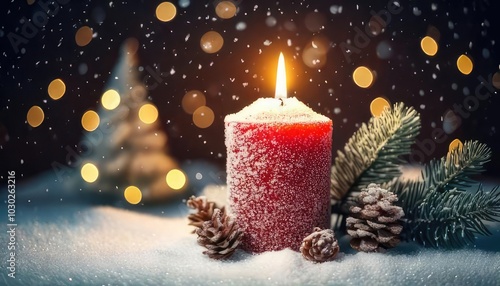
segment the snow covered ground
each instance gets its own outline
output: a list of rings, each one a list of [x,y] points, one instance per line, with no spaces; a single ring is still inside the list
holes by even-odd
[[[413,243],[404,243],[385,254],[355,253],[348,245],[348,237],[340,237],[341,252],[335,261],[319,264],[315,264],[303,259],[299,253],[289,250],[252,255],[238,250],[230,261],[214,261],[202,254],[203,248],[196,244],[196,235],[192,234],[186,218],[187,211],[180,199],[167,205],[148,207],[137,207],[125,209],[119,206],[101,206],[82,201],[81,197],[62,190],[60,185],[41,179],[17,187],[19,193],[24,191],[24,195],[18,196],[16,217],[18,225],[16,231],[16,279],[7,277],[6,262],[6,246],[8,242],[4,230],[1,237],[2,257],[1,285],[500,285],[500,224],[489,226],[495,235],[478,239],[476,246],[454,251],[424,249]]]

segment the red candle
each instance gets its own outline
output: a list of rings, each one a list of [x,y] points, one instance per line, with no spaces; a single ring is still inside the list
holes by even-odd
[[[286,77],[284,73],[284,60],[280,54],[276,92],[276,98],[261,98],[237,113],[225,117],[225,142],[227,149],[227,180],[230,209],[245,232],[242,243],[244,249],[251,252],[259,252],[277,250],[288,248],[298,250],[304,237],[311,233],[314,227],[326,228],[330,226],[330,182],[332,127],[332,120],[317,113],[295,98],[286,98]]]

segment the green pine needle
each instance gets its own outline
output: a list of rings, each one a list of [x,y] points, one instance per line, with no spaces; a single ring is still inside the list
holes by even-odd
[[[346,201],[352,193],[371,183],[381,184],[386,183],[401,175],[399,165],[401,161],[400,156],[410,154],[410,148],[419,132],[420,128],[420,116],[412,107],[405,107],[403,103],[397,103],[390,109],[385,109],[380,116],[371,118],[368,124],[363,123],[346,144],[343,151],[339,150],[332,169],[331,180],[332,184],[331,193],[333,199],[337,201]]]
[[[491,233],[484,224],[484,221],[500,221],[500,193],[498,185],[490,192],[485,193],[480,186],[477,192],[473,194],[469,192],[460,191],[455,188],[444,192],[438,192],[436,191],[428,193],[425,198],[413,213],[411,217],[407,217],[406,225],[404,229],[411,239],[420,243],[425,246],[451,248],[462,247],[473,243],[475,239],[475,234],[484,235],[491,235]]]
[[[436,191],[440,192],[455,188],[460,191],[464,191],[476,182],[469,177],[479,174],[484,171],[484,164],[490,161],[491,155],[491,149],[485,144],[474,141],[466,141],[462,148],[456,148],[439,160],[432,160],[426,165],[423,168],[420,181],[399,181],[390,189],[398,195],[405,213],[411,213],[423,200],[427,193]]]
[[[489,230],[484,226],[484,221],[497,221],[500,217],[500,193],[497,186],[489,193],[484,193],[481,188],[474,194],[467,191],[468,187],[478,183],[470,178],[484,171],[484,164],[491,159],[491,149],[484,144],[474,141],[466,141],[462,148],[456,148],[439,160],[432,160],[429,164],[424,166],[420,180],[414,181],[399,181],[390,189],[397,194],[401,205],[406,214],[405,233],[408,239],[416,241],[426,246],[450,248],[461,247],[473,243],[475,238],[475,234],[484,235],[490,235]]]

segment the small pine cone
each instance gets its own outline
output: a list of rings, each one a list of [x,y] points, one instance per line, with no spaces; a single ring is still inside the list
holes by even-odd
[[[213,213],[216,206],[214,202],[207,201],[206,196],[194,197],[196,196],[191,196],[186,203],[189,208],[197,210],[196,212],[188,215],[189,225],[195,226],[197,228],[201,227],[205,221],[212,219]],[[196,230],[193,230],[194,234]]]
[[[226,259],[232,255],[240,243],[243,236],[243,232],[240,229],[236,221],[229,215],[227,215],[224,208],[220,209],[215,208],[211,219],[204,222],[202,226],[195,231],[198,235],[197,240],[198,244],[208,249],[202,253],[214,259]]]
[[[305,259],[315,262],[323,262],[333,260],[339,251],[339,245],[334,233],[331,229],[326,229],[322,230],[320,227],[315,227],[312,233],[303,239],[300,249],[300,251]]]
[[[384,249],[395,247],[400,242],[399,235],[403,228],[400,220],[404,215],[403,208],[392,204],[398,200],[397,196],[375,184],[370,184],[367,188],[362,190],[357,199],[357,205],[349,207],[351,215],[346,219],[347,232],[352,238],[350,243],[351,247],[359,251],[368,252],[378,252]]]

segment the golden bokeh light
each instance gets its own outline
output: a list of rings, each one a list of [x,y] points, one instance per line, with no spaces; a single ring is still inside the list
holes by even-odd
[[[389,108],[391,107],[389,101],[382,97],[377,97],[371,102],[370,107],[370,111],[372,115],[372,116],[377,117],[381,115],[385,108]]]
[[[52,81],[51,82],[48,87],[48,93],[50,97],[54,100],[58,100],[59,99],[65,94],[66,88],[65,84],[61,79],[57,78]]]
[[[206,106],[201,106],[194,111],[192,118],[195,125],[200,128],[207,128],[213,124],[215,116],[213,111],[210,107]]]
[[[99,170],[98,169],[94,164],[90,163],[86,163],[86,164],[82,166],[81,171],[81,176],[86,182],[91,183],[95,182],[98,178],[99,174]]]
[[[354,72],[353,73],[353,79],[354,81],[359,87],[366,88],[370,87],[372,85],[374,78],[373,73],[368,68],[364,66],[359,66],[361,67],[356,68]]]
[[[101,98],[101,103],[104,108],[108,110],[112,110],[116,108],[119,105],[120,101],[120,97],[119,93],[116,90],[110,89],[105,92],[104,93]]]
[[[44,118],[44,113],[41,107],[35,105],[30,108],[27,114],[27,121],[30,126],[34,127],[38,127],[43,122]]]
[[[500,89],[500,72],[497,71],[492,77],[492,83],[495,88]]]
[[[461,55],[457,60],[456,65],[457,63],[457,67],[462,74],[467,75],[471,73],[473,69],[473,63],[471,59],[466,55]]]
[[[454,139],[449,145],[449,152],[453,151],[455,149],[459,148],[459,150],[461,150],[463,146],[463,143],[457,138],[458,139]]]
[[[154,123],[157,119],[158,117],[158,112],[157,108],[153,105],[148,103],[149,104],[144,104],[139,110],[139,118],[143,123],[150,124]]]
[[[438,45],[436,41],[431,37],[429,36],[424,36],[426,37],[422,38],[421,43],[420,43],[422,51],[427,55],[429,56],[433,56],[437,53],[438,49]]]
[[[217,32],[213,31],[209,31],[202,36],[200,40],[200,45],[203,51],[210,54],[218,52],[222,47],[224,43],[224,41],[221,35]]]
[[[78,46],[82,47],[87,45],[91,42],[93,34],[93,32],[91,28],[87,26],[81,26],[77,31],[75,35],[75,41]]]
[[[174,190],[181,190],[186,184],[187,179],[186,176],[181,170],[177,169],[172,169],[167,173],[166,178],[166,182],[169,187]]]
[[[222,19],[228,19],[234,17],[237,11],[237,9],[234,3],[230,1],[222,1],[217,4],[217,5],[215,9],[217,16],[221,18]]]
[[[84,113],[81,119],[81,122],[82,126],[85,130],[90,132],[96,130],[99,125],[100,121],[100,117],[99,116],[96,112],[92,110],[88,110],[88,111]]]
[[[142,199],[142,193],[140,189],[138,187],[134,186],[130,186],[126,188],[124,192],[124,197],[128,203],[133,204],[138,204]]]
[[[176,16],[177,12],[176,6],[172,3],[170,2],[162,2],[157,6],[156,11],[156,15],[157,19],[163,22],[168,22],[170,21]]]
[[[182,100],[181,105],[184,111],[189,114],[193,114],[196,109],[202,106],[205,106],[206,102],[206,98],[204,94],[201,91],[197,90],[190,90],[183,96]]]

